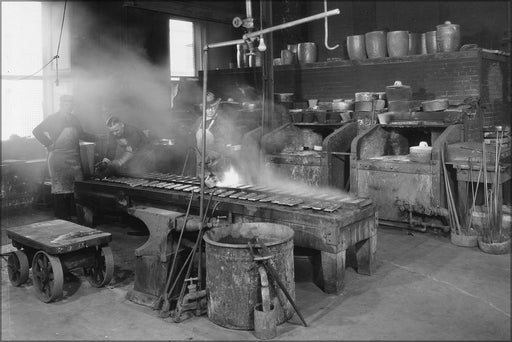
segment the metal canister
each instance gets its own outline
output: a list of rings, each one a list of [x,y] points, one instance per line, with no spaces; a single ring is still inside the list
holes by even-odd
[[[365,40],[365,36],[363,35],[353,35],[351,36],[347,36],[347,50],[350,60],[360,60],[365,59],[367,58],[366,53]]]
[[[452,24],[450,21],[445,21],[445,24],[437,25],[436,28],[437,52],[449,52],[458,51],[460,47],[460,26],[456,24]]]
[[[313,63],[317,61],[317,48],[315,43],[313,42],[306,42],[302,43],[298,43],[298,60],[300,64]]]
[[[243,43],[241,44],[237,44],[237,67],[240,68],[244,68],[248,66],[248,55],[247,57],[248,48],[247,44]]]
[[[294,53],[290,50],[286,49],[282,49],[284,50],[281,50],[281,65],[289,65],[293,63],[294,61]]]
[[[409,35],[408,31],[393,31],[387,33],[387,49],[389,57],[397,57],[404,56],[408,54],[409,46]]]
[[[428,54],[432,54],[438,52],[437,50],[437,46],[436,31],[428,31],[430,32],[426,32],[426,44],[427,52]]]
[[[365,34],[365,40],[366,52],[369,58],[375,58],[386,57],[387,53],[387,43],[386,32],[382,31],[373,31]]]
[[[427,44],[426,33],[422,33],[421,36],[421,50],[420,52],[422,55],[427,54]]]
[[[297,64],[298,62],[298,44],[287,44],[287,50],[291,51],[293,54],[293,60],[292,64]]]
[[[422,39],[421,41],[422,34],[418,33],[409,33],[409,40],[408,55],[416,55],[421,54],[421,49]]]

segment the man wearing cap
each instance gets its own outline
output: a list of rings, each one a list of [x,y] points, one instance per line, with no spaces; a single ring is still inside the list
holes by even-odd
[[[151,148],[151,142],[147,135],[141,130],[133,126],[126,124],[116,116],[112,116],[107,119],[106,125],[109,131],[108,146],[106,156],[102,161],[103,169],[108,169],[107,174],[122,172],[132,174],[138,174],[142,175],[153,170],[155,162],[155,156],[154,152]]]
[[[225,157],[229,154],[227,150],[227,144],[232,143],[238,133],[235,127],[231,121],[223,111],[219,109],[221,99],[216,97],[212,92],[208,92],[206,100],[206,144],[205,163],[206,177],[211,177],[215,176],[220,177],[226,170],[230,161]],[[197,147],[197,154],[196,173],[199,175],[201,171],[202,131],[202,115],[196,123],[195,135]]]
[[[54,213],[57,218],[68,219],[76,213],[74,202],[74,181],[83,179],[83,172],[81,162],[79,140],[90,141],[97,141],[97,136],[84,132],[78,118],[72,114],[73,110],[73,97],[70,95],[64,95],[60,97],[60,106],[59,111],[45,118],[39,125],[34,128],[32,133],[37,140],[47,148],[48,152],[48,160],[49,172],[52,184],[51,191],[53,195],[54,209]]]

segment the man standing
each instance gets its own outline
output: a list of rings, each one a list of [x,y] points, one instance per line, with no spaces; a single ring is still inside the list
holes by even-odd
[[[154,170],[155,160],[155,154],[151,146],[151,142],[147,135],[141,130],[133,126],[124,123],[118,117],[112,116],[107,120],[106,125],[109,131],[108,146],[106,157],[102,161],[110,173],[117,173],[122,172],[134,175],[142,175]]]
[[[53,195],[54,209],[55,216],[62,219],[68,219],[76,213],[74,202],[74,181],[83,179],[83,174],[80,155],[80,149],[79,140],[90,141],[97,141],[96,136],[84,132],[78,118],[72,114],[73,110],[73,97],[70,95],[62,95],[60,98],[60,106],[59,111],[45,118],[39,125],[34,128],[32,133],[37,140],[47,148],[48,152],[48,164],[52,185],[51,191]]]

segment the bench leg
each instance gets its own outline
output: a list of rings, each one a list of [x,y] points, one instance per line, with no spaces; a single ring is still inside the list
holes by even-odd
[[[370,237],[355,244],[357,263],[357,271],[359,274],[370,275],[375,271],[375,254],[376,250],[377,234]]]
[[[343,291],[344,287],[345,263],[346,251],[344,250],[337,253],[330,253],[321,251],[321,262],[322,274],[323,288],[324,292],[328,293],[339,294]]]

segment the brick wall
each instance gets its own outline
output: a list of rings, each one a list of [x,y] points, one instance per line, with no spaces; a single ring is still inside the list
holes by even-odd
[[[274,68],[274,84],[276,93],[294,92],[296,99],[303,100],[314,98],[322,102],[329,102],[337,98],[354,98],[354,93],[368,91],[385,91],[385,87],[399,80],[404,84],[412,87],[413,99],[420,101],[444,97],[458,100],[471,96],[480,96],[482,108],[471,122],[466,125],[467,135],[472,140],[481,135],[482,125],[492,125],[510,122],[509,67],[509,58],[479,51],[466,51],[462,52],[444,53],[355,61],[318,62],[305,66],[278,66]],[[239,70],[222,70],[209,72],[209,87],[220,91],[230,85],[244,83],[261,87],[261,77],[257,77],[259,69],[243,69]]]

